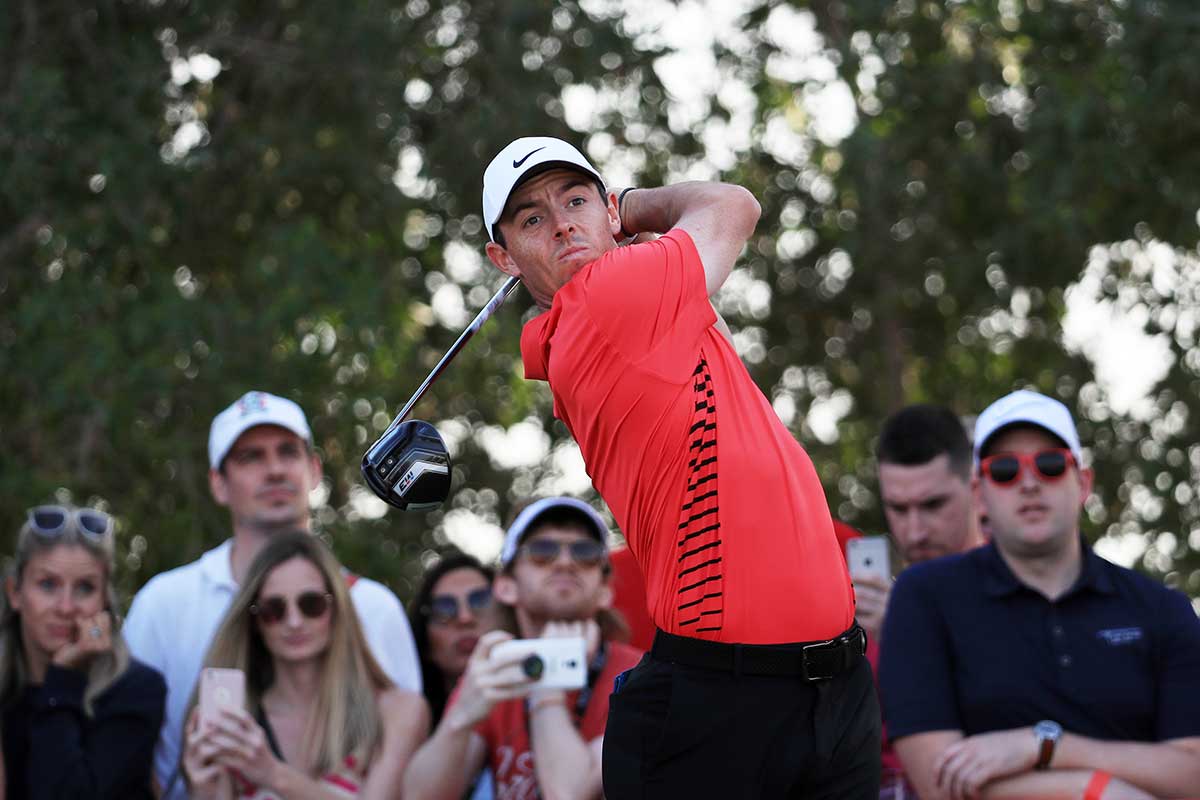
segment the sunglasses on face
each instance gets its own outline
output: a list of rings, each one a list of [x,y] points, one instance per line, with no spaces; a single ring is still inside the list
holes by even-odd
[[[1044,482],[1052,482],[1058,480],[1066,473],[1068,466],[1076,464],[1073,454],[1067,449],[1050,449],[1034,453],[1002,454],[987,457],[980,462],[980,472],[996,485],[1007,485],[1016,481],[1024,469],[1032,469]]]
[[[552,539],[537,539],[524,544],[518,549],[518,553],[522,554],[536,565],[546,566],[556,562],[565,547],[573,562],[582,567],[592,567],[599,566],[605,558],[605,546],[599,542],[591,539],[580,539],[568,543]]]
[[[425,608],[425,612],[431,622],[438,624],[448,624],[459,617],[461,608],[460,601],[473,617],[478,617],[492,605],[492,594],[490,588],[482,587],[469,592],[461,601],[458,596],[446,594],[433,596]]]
[[[274,625],[281,621],[287,616],[288,606],[288,599],[282,596],[270,596],[259,600],[250,606],[249,611],[266,625]],[[332,598],[332,594],[313,591],[309,591],[301,594],[295,598],[296,607],[306,619],[316,619],[322,617],[328,611]]]
[[[28,509],[28,522],[32,530],[37,534],[44,537],[56,537],[62,534],[72,522],[85,537],[98,542],[110,534],[114,528],[113,518],[107,513],[91,508],[70,509],[63,506],[53,505],[46,505]]]

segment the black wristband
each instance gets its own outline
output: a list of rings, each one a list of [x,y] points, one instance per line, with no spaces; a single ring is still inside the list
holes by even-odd
[[[621,232],[627,239],[632,238],[636,235],[629,232],[624,225],[621,209],[625,195],[637,187],[627,187],[621,191],[618,197],[618,217],[621,227]]]

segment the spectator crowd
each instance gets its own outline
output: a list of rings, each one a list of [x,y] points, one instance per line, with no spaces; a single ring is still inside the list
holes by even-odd
[[[308,494],[322,476],[304,413],[287,399],[252,391],[214,418],[209,447],[213,497],[230,511],[232,537],[194,562],[155,577],[140,590],[122,627],[112,584],[114,520],[99,509],[45,506],[30,509],[7,577],[0,657],[5,797],[377,798],[600,797],[603,736],[613,682],[641,657],[613,600],[616,580],[641,583],[633,562],[614,576],[607,525],[591,506],[572,498],[545,498],[527,505],[509,526],[497,571],[468,555],[449,551],[429,568],[406,616],[388,588],[345,570],[311,529]],[[877,453],[881,500],[902,571],[898,582],[875,574],[854,575],[859,619],[869,634],[886,720],[881,797],[1193,797],[1200,794],[1200,624],[1187,597],[1096,555],[1079,533],[1078,515],[1092,480],[1070,412],[1052,398],[1022,390],[999,400],[978,416],[974,447],[957,416],[935,405],[907,407],[883,423]],[[514,657],[493,657],[497,644],[515,638],[578,636],[588,644],[588,682],[582,690],[533,689]],[[237,669],[245,675],[244,703],[203,721],[198,712],[198,683],[205,668]],[[629,618],[645,619],[644,599],[633,594],[622,603]]]

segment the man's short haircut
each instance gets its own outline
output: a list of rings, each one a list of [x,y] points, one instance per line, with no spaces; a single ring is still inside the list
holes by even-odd
[[[963,423],[949,408],[931,404],[919,404],[905,407],[885,420],[876,451],[877,462],[906,466],[917,466],[926,464],[944,453],[948,456],[950,469],[965,480],[970,480],[972,464],[972,448]]]

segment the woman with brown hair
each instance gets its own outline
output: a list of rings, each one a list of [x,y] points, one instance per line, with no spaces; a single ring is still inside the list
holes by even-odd
[[[162,719],[166,688],[160,673],[131,658],[119,630],[113,581],[113,517],[97,509],[43,506],[32,509],[19,533],[12,567],[5,579],[4,603],[0,604],[0,707],[2,711],[4,796],[10,800],[25,798],[149,798],[152,753]]]
[[[338,562],[320,540],[304,531],[279,535],[256,557],[209,650],[204,666],[240,669],[246,677],[245,708],[223,708],[215,718],[200,724],[194,699],[188,719],[182,763],[194,800],[213,798],[393,798],[408,759],[427,735],[430,713],[421,695],[395,687],[369,653]]]

